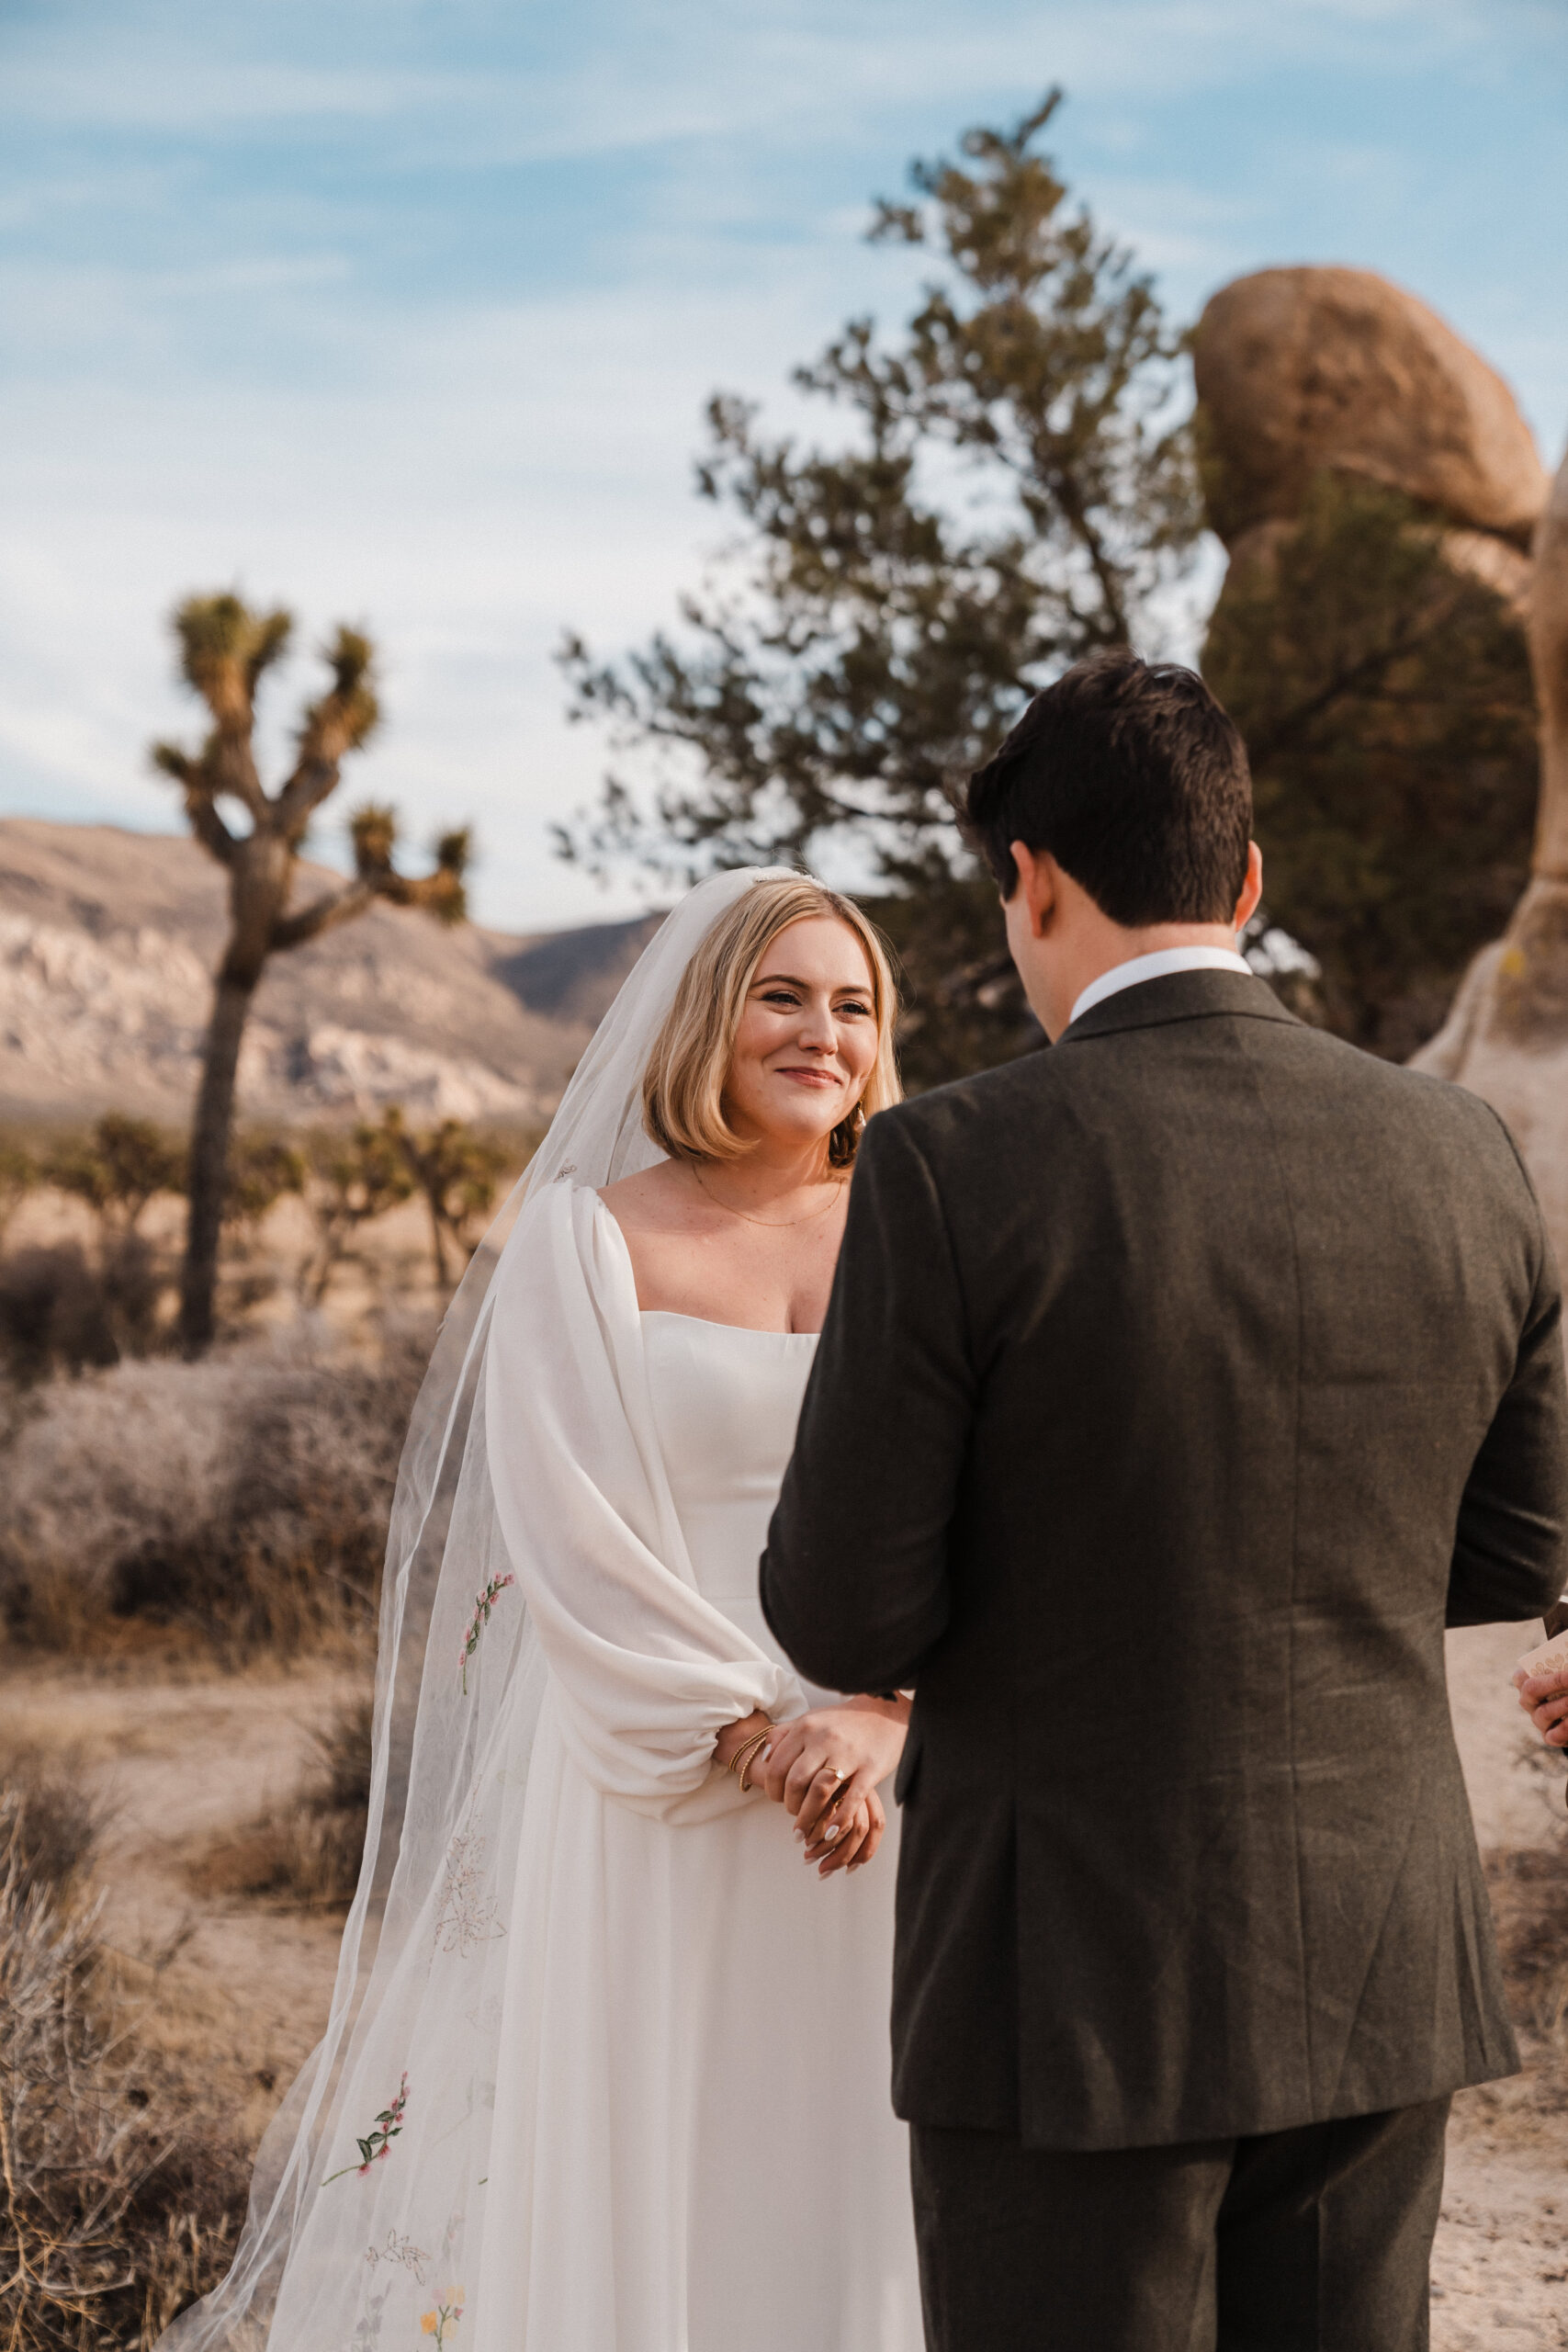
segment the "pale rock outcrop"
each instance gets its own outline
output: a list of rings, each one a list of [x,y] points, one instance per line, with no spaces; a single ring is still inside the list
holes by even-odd
[[[1531,881],[1503,939],[1483,950],[1469,969],[1443,1029],[1414,1058],[1414,1065],[1461,1083],[1492,1103],[1511,1127],[1529,1167],[1559,1258],[1568,1265],[1568,461],[1566,458],[1538,529],[1530,606],[1530,650],[1541,727],[1541,794]]]
[[[649,921],[601,925],[530,938],[465,925],[446,931],[417,912],[378,903],[360,919],[272,961],[259,987],[241,1054],[241,1117],[291,1125],[370,1115],[395,1101],[417,1119],[457,1116],[531,1126],[548,1115],[595,1023],[649,932]],[[189,839],[15,819],[0,820],[0,1119],[73,1124],[115,1107],[179,1125],[188,1116],[224,930],[223,876]],[[336,880],[320,868],[303,869],[301,899]]]
[[[1210,518],[1228,546],[1259,523],[1294,516],[1314,473],[1325,468],[1399,490],[1472,531],[1500,538],[1524,552],[1549,486],[1530,433],[1505,380],[1423,302],[1374,273],[1340,266],[1270,268],[1234,281],[1211,298],[1199,323],[1194,345],[1195,376],[1210,468]]]

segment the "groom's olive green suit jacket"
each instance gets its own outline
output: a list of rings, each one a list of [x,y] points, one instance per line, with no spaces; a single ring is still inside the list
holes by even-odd
[[[1254,2134],[1427,2100],[1517,2064],[1445,1689],[1444,1625],[1539,1616],[1564,1588],[1568,1442],[1558,1283],[1535,1197],[1502,1123],[1474,1096],[1370,1057],[1293,1020],[1258,980],[1206,970],[1145,982],[1101,1001],[1049,1049],[887,1111],[866,1132],[840,1267],[761,1573],[768,1622],[805,1675],[840,1690],[919,1686],[904,1767],[894,2023],[896,2106],[920,2124],[1009,2129],[1039,2147],[1081,2151]]]

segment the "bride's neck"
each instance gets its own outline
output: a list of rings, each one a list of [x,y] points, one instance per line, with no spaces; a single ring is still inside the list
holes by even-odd
[[[754,1138],[751,1150],[737,1159],[702,1162],[699,1173],[704,1186],[725,1202],[752,1208],[787,1200],[837,1180],[841,1172],[831,1168],[826,1136],[804,1148],[793,1140],[774,1139],[763,1135]]]

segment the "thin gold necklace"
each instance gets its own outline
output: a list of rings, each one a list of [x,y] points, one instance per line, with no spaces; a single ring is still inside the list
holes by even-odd
[[[688,1162],[691,1173],[705,1195],[725,1213],[767,1230],[785,1230],[815,1220],[827,1214],[836,1204],[836,1195],[845,1181],[842,1177],[832,1179],[835,1196],[821,1208],[797,1219],[777,1221],[760,1219],[720,1201],[704,1182],[699,1171],[694,1163]]]

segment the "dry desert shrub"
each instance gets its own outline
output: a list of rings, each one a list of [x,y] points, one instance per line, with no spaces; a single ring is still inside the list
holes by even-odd
[[[191,1882],[197,1892],[210,1895],[269,1896],[306,1908],[336,1909],[350,1904],[357,1881],[367,1821],[370,1782],[372,1701],[367,1693],[343,1705],[315,1738],[319,1760],[289,1806],[269,1812],[238,1833],[215,1840],[191,1868]]]
[[[12,1378],[28,1385],[57,1372],[78,1373],[87,1367],[115,1364],[125,1356],[145,1354],[154,1343],[163,1278],[156,1254],[141,1235],[132,1232],[105,1239],[95,1261],[75,1241],[30,1247],[0,1258],[0,1359]]]
[[[0,1610],[14,1637],[38,1646],[103,1655],[147,1637],[213,1650],[231,1663],[265,1647],[285,1654],[356,1648],[370,1634],[398,1454],[430,1340],[425,1325],[388,1327],[374,1362],[327,1351],[306,1328],[280,1340],[243,1342],[198,1363],[130,1362],[34,1391],[15,1420],[0,1467],[8,1499],[0,1531]]]
[[[56,1902],[70,1901],[77,1894],[90,1870],[105,1820],[103,1806],[83,1786],[73,1758],[47,1760],[35,1749],[24,1747],[0,1759],[0,1849],[13,1899],[19,1900],[37,1892]]]
[[[67,1864],[66,1883],[79,1882],[84,1858],[28,1843],[28,1813],[60,1815],[73,1795],[68,1781],[52,1789],[37,1769],[0,1831],[0,2334],[9,2352],[142,2352],[175,2315],[220,2278],[231,2254],[245,2192],[246,2163],[219,2119],[167,2099],[139,2064],[134,2039],[116,2023],[107,2002],[95,1904],[65,1895],[50,1883],[51,1871]]]

